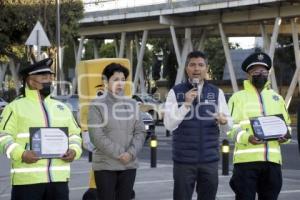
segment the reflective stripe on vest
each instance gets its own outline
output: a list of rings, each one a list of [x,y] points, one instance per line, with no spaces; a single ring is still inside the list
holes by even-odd
[[[10,154],[15,148],[19,146],[19,144],[17,143],[14,143],[10,144],[6,151],[6,156],[7,154],[8,159],[10,159]]]
[[[238,150],[233,153],[235,154],[245,154],[254,153],[258,153],[265,152],[265,148],[255,148],[257,149],[252,149]],[[277,153],[281,154],[279,153],[281,152],[277,149],[271,148],[269,148],[268,152]]]
[[[48,171],[48,168],[46,167],[39,167],[37,168],[23,168],[11,169],[11,173],[29,173],[44,172]],[[50,171],[70,171],[70,166],[51,166],[50,169]]]
[[[239,124],[244,125],[250,124],[250,120],[243,120],[239,122]]]
[[[16,137],[19,138],[29,138],[29,133],[18,133]]]
[[[240,140],[240,139],[242,135],[243,134],[247,132],[244,130],[242,130],[239,132],[238,133],[236,136],[236,140],[239,144]]]
[[[81,137],[77,135],[72,135],[68,138],[71,139],[80,139],[81,141]]]
[[[1,142],[6,139],[9,138],[11,138],[11,136],[7,135],[0,137],[0,142]]]

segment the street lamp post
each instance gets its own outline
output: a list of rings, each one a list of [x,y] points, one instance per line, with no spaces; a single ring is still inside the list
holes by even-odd
[[[60,55],[61,57],[61,53],[60,36],[60,0],[56,0],[56,45],[57,49],[56,62],[56,77],[58,85],[57,83],[56,87],[57,85],[57,95],[62,94],[62,93],[61,89],[60,84],[62,80],[62,69]]]

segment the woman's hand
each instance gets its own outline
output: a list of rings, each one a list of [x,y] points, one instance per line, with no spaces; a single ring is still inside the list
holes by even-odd
[[[132,155],[130,153],[126,152],[122,153],[119,157],[119,160],[125,165],[129,163],[132,159]]]

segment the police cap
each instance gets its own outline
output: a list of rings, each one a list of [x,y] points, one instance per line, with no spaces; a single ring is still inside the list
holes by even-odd
[[[241,66],[243,71],[248,72],[248,70],[252,67],[256,65],[260,65],[266,67],[267,71],[268,69],[269,71],[272,66],[272,62],[271,59],[268,54],[261,52],[257,52],[248,56],[244,61]]]
[[[54,61],[50,58],[47,58],[40,61],[30,65],[21,69],[20,68],[19,74],[22,76],[26,76],[39,74],[44,73],[54,74],[52,70],[51,71],[51,66],[53,62]]]

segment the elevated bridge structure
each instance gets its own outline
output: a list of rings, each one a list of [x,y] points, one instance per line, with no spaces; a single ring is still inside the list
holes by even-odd
[[[184,76],[184,65],[186,57],[189,51],[196,49],[202,50],[205,39],[213,36],[217,36],[221,37],[228,67],[233,91],[238,91],[237,82],[229,50],[228,41],[227,37],[240,36],[262,36],[263,40],[263,50],[270,55],[273,60],[278,36],[280,34],[293,35],[294,50],[297,67],[285,99],[288,106],[299,81],[300,61],[299,40],[298,36],[300,28],[298,19],[300,16],[300,0],[151,0],[147,1],[137,0],[89,0],[85,2],[85,10],[84,17],[80,22],[80,42],[77,54],[77,62],[80,61],[84,39],[93,39],[95,49],[94,54],[95,58],[101,57],[96,50],[99,40],[110,39],[116,40],[116,55],[132,59],[132,51],[134,44],[138,54],[138,58],[134,80],[135,87],[134,92],[136,92],[138,84],[143,83],[144,77],[142,68],[142,64],[146,43],[149,38],[172,38],[178,64],[176,84],[182,81]],[[273,90],[278,91],[276,80],[276,73],[273,67],[270,74]],[[142,92],[144,89],[143,84],[140,85]]]

